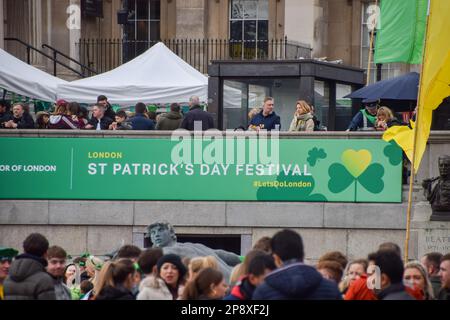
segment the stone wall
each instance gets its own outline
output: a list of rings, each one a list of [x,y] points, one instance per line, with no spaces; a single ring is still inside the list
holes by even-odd
[[[270,236],[283,228],[293,228],[301,233],[305,242],[307,260],[316,261],[325,251],[340,250],[352,258],[361,257],[374,250],[379,243],[386,241],[393,241],[403,246],[405,218],[403,204],[393,207],[386,205],[370,205],[354,207],[339,204],[303,203],[179,202],[154,202],[66,201],[47,201],[7,200],[0,202],[0,244],[20,248],[24,237],[30,232],[41,232],[47,236],[51,243],[59,244],[74,256],[86,250],[95,254],[104,254],[112,251],[122,243],[132,243],[135,238],[134,244],[142,246],[141,240],[147,225],[158,220],[167,220],[174,225],[178,234],[229,234],[250,235],[253,243],[263,236]],[[415,248],[411,248],[411,255],[417,256]]]
[[[46,235],[52,243],[65,247],[70,254],[76,255],[86,250],[94,254],[104,254],[116,249],[123,243],[142,245],[145,227],[156,220],[167,220],[173,224],[178,234],[240,235],[243,243],[242,252],[246,252],[255,241],[266,235],[270,236],[282,228],[292,228],[300,232],[305,242],[307,260],[314,263],[325,251],[340,250],[351,258],[360,258],[375,250],[381,242],[390,241],[397,243],[403,248],[405,235],[407,187],[405,185],[403,195],[404,202],[398,204],[368,203],[252,202],[218,201],[99,201],[49,200],[0,200],[0,245],[21,248],[21,244],[26,235],[32,232],[40,232]],[[409,254],[410,258],[416,259],[438,242],[448,241],[450,226],[446,223],[428,221],[431,212],[418,185],[414,190],[413,219]],[[4,130],[0,132],[0,145],[2,137],[20,136],[61,137],[92,137],[155,138],[168,137],[168,132],[129,132],[125,133],[82,131]],[[419,177],[435,173],[436,157],[450,148],[450,132],[433,132],[424,162]],[[281,138],[328,138],[337,139],[360,138],[380,138],[380,133],[315,132],[307,135],[288,133],[280,134]],[[441,243],[442,252],[449,244]]]

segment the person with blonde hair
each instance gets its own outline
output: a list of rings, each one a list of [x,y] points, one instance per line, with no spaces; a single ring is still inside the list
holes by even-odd
[[[251,109],[248,113],[248,120],[251,121],[257,114],[261,112],[261,108],[259,107],[255,107]]]
[[[385,106],[383,106],[378,109],[376,117],[375,128],[378,131],[384,131],[391,127],[392,126],[397,125],[401,125],[401,124],[395,117],[392,111],[392,110]]]
[[[108,261],[103,267],[100,273],[98,281],[94,287],[95,295],[95,300],[136,300],[132,293],[132,289],[135,283],[135,273],[137,272],[133,261],[129,259],[124,258],[116,261]]]
[[[289,128],[289,131],[301,131],[310,132],[314,131],[314,122],[311,108],[306,101],[302,100],[298,100],[296,104],[296,110],[292,121]]]
[[[417,288],[421,290],[424,296],[424,300],[433,300],[434,298],[433,288],[429,279],[426,271],[422,265],[419,261],[413,261],[406,264],[404,269],[403,280],[405,285],[413,288]]]
[[[361,278],[361,276],[365,274],[368,266],[368,261],[365,259],[358,259],[352,261],[348,263],[345,270],[344,271],[344,277],[340,283],[339,286],[340,291],[345,295],[347,291],[350,286],[351,285],[357,280]]]
[[[191,259],[188,265],[188,281],[192,281],[198,273],[202,270],[206,268],[212,268],[216,270],[219,270],[219,266],[217,260],[214,256],[205,256],[203,257],[196,257]]]
[[[83,298],[83,300],[91,300],[93,297],[95,293],[95,287],[98,286],[97,282],[98,282],[100,271],[101,271],[104,264],[104,261],[96,256],[90,255],[86,260],[85,264],[86,266],[86,271],[89,277],[89,281],[93,284],[94,288],[94,289],[88,292]]]
[[[270,244],[271,238],[267,236],[264,236],[262,237],[256,241],[257,242],[253,245],[252,249],[256,250],[260,250],[268,253],[272,253],[271,252]]]

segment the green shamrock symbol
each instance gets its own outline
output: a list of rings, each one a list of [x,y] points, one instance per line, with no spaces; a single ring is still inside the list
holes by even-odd
[[[319,149],[315,147],[314,148],[308,151],[308,156],[307,160],[309,164],[313,167],[319,159],[325,159],[327,156],[323,148]]]
[[[382,179],[384,172],[383,166],[377,163],[372,163],[372,156],[370,152],[364,149],[357,151],[350,149],[343,151],[341,158],[342,163],[335,163],[330,166],[328,171],[330,178],[328,185],[330,191],[334,193],[339,193],[345,190],[354,182],[355,184],[355,202],[357,199],[357,184],[358,182],[367,190],[372,193],[380,193],[384,188],[384,183]]]
[[[394,166],[399,165],[402,161],[402,159],[401,150],[397,144],[394,140],[391,140],[389,144],[385,147],[383,151],[385,156],[389,159],[390,164]]]

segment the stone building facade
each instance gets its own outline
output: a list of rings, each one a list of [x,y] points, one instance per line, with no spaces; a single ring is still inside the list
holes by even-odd
[[[0,47],[26,61],[26,48],[14,41],[3,41],[4,36],[17,38],[41,50],[42,44],[47,44],[76,59],[84,62],[82,50],[77,45],[80,39],[122,39],[144,41],[156,41],[160,39],[180,39],[191,40],[226,39],[267,41],[286,38],[290,41],[312,48],[312,58],[325,57],[329,60],[342,60],[343,64],[358,67],[367,68],[368,52],[369,26],[377,12],[375,1],[369,0],[0,0],[0,18],[4,23],[0,23]],[[118,50],[121,61],[130,59],[141,51],[137,50],[128,57],[123,54],[124,48],[115,43],[107,45],[104,51],[95,51],[92,55],[108,55],[113,50]],[[412,68],[406,65],[390,64],[383,67],[383,78],[391,77],[408,71]],[[50,70],[52,62],[33,51],[32,56],[32,63]],[[119,24],[118,15],[121,10],[125,12],[128,19],[128,24]],[[64,69],[58,69],[58,75],[64,76]]]

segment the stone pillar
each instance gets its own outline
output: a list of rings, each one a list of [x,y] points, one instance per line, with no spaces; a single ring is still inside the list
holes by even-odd
[[[46,29],[47,27],[46,34],[46,43],[52,46],[52,40],[53,42],[52,35],[53,22],[52,19],[52,6],[51,1],[53,0],[46,0]]]
[[[25,0],[16,1],[3,1],[4,9],[3,19],[4,18],[6,22],[4,29],[4,37],[13,37],[18,38],[26,42],[30,42],[29,27],[31,17],[28,16],[29,8],[28,10],[29,2]],[[26,62],[27,58],[26,49],[20,44],[14,41],[5,41],[4,44],[5,48],[9,53]]]
[[[361,51],[361,30],[362,26],[361,22],[362,6],[361,2],[357,0],[353,0],[352,5],[352,35],[350,52],[351,56],[351,65],[355,67],[360,67]]]
[[[108,38],[113,38],[117,39],[121,38],[122,34],[122,26],[118,24],[117,17],[117,13],[122,7],[122,1],[118,0],[113,0],[111,4],[111,12],[110,10],[111,16],[111,33]],[[110,13],[106,13],[104,14],[108,14]]]
[[[314,5],[313,0],[285,0],[285,34],[288,38],[290,40],[307,44],[313,47],[314,26]]]
[[[330,61],[331,60],[342,59],[346,65],[351,65],[351,56],[352,32],[352,2],[348,2],[347,0],[336,0],[328,2],[328,51],[326,55]]]
[[[73,23],[68,26],[69,30],[69,56],[74,59],[78,61],[80,60],[78,46],[76,45],[79,41],[81,36],[81,0],[70,0],[70,7],[74,8],[78,7],[79,9],[72,10],[69,14],[73,17],[71,18]],[[70,61],[70,67],[76,70],[80,70],[80,67],[76,64]]]
[[[176,38],[183,39],[201,39],[205,38],[206,15],[207,11],[207,0],[176,0]]]
[[[176,37],[176,0],[161,0],[160,25],[160,36],[162,40],[168,39],[172,39]]]
[[[29,26],[30,44],[36,48],[40,50],[42,49],[42,15],[42,0],[36,0],[30,1],[29,10],[29,16],[31,20]],[[36,65],[42,66],[44,62],[42,55],[37,52],[33,51],[32,55],[31,64]]]
[[[219,1],[210,1],[208,4],[208,10],[206,26],[205,37],[211,39],[227,39],[228,37],[229,11],[230,7],[229,0],[223,0]]]
[[[450,252],[450,221],[430,221],[430,217],[432,212],[430,204],[426,201],[420,201],[414,204],[413,218],[411,222],[411,228],[410,247],[414,249],[409,258],[412,259],[420,259],[424,254],[432,252],[439,252],[443,254],[446,254]]]
[[[4,15],[3,0],[0,0],[0,48],[2,49],[6,48],[4,46],[4,40],[3,40],[5,36],[4,29]]]

